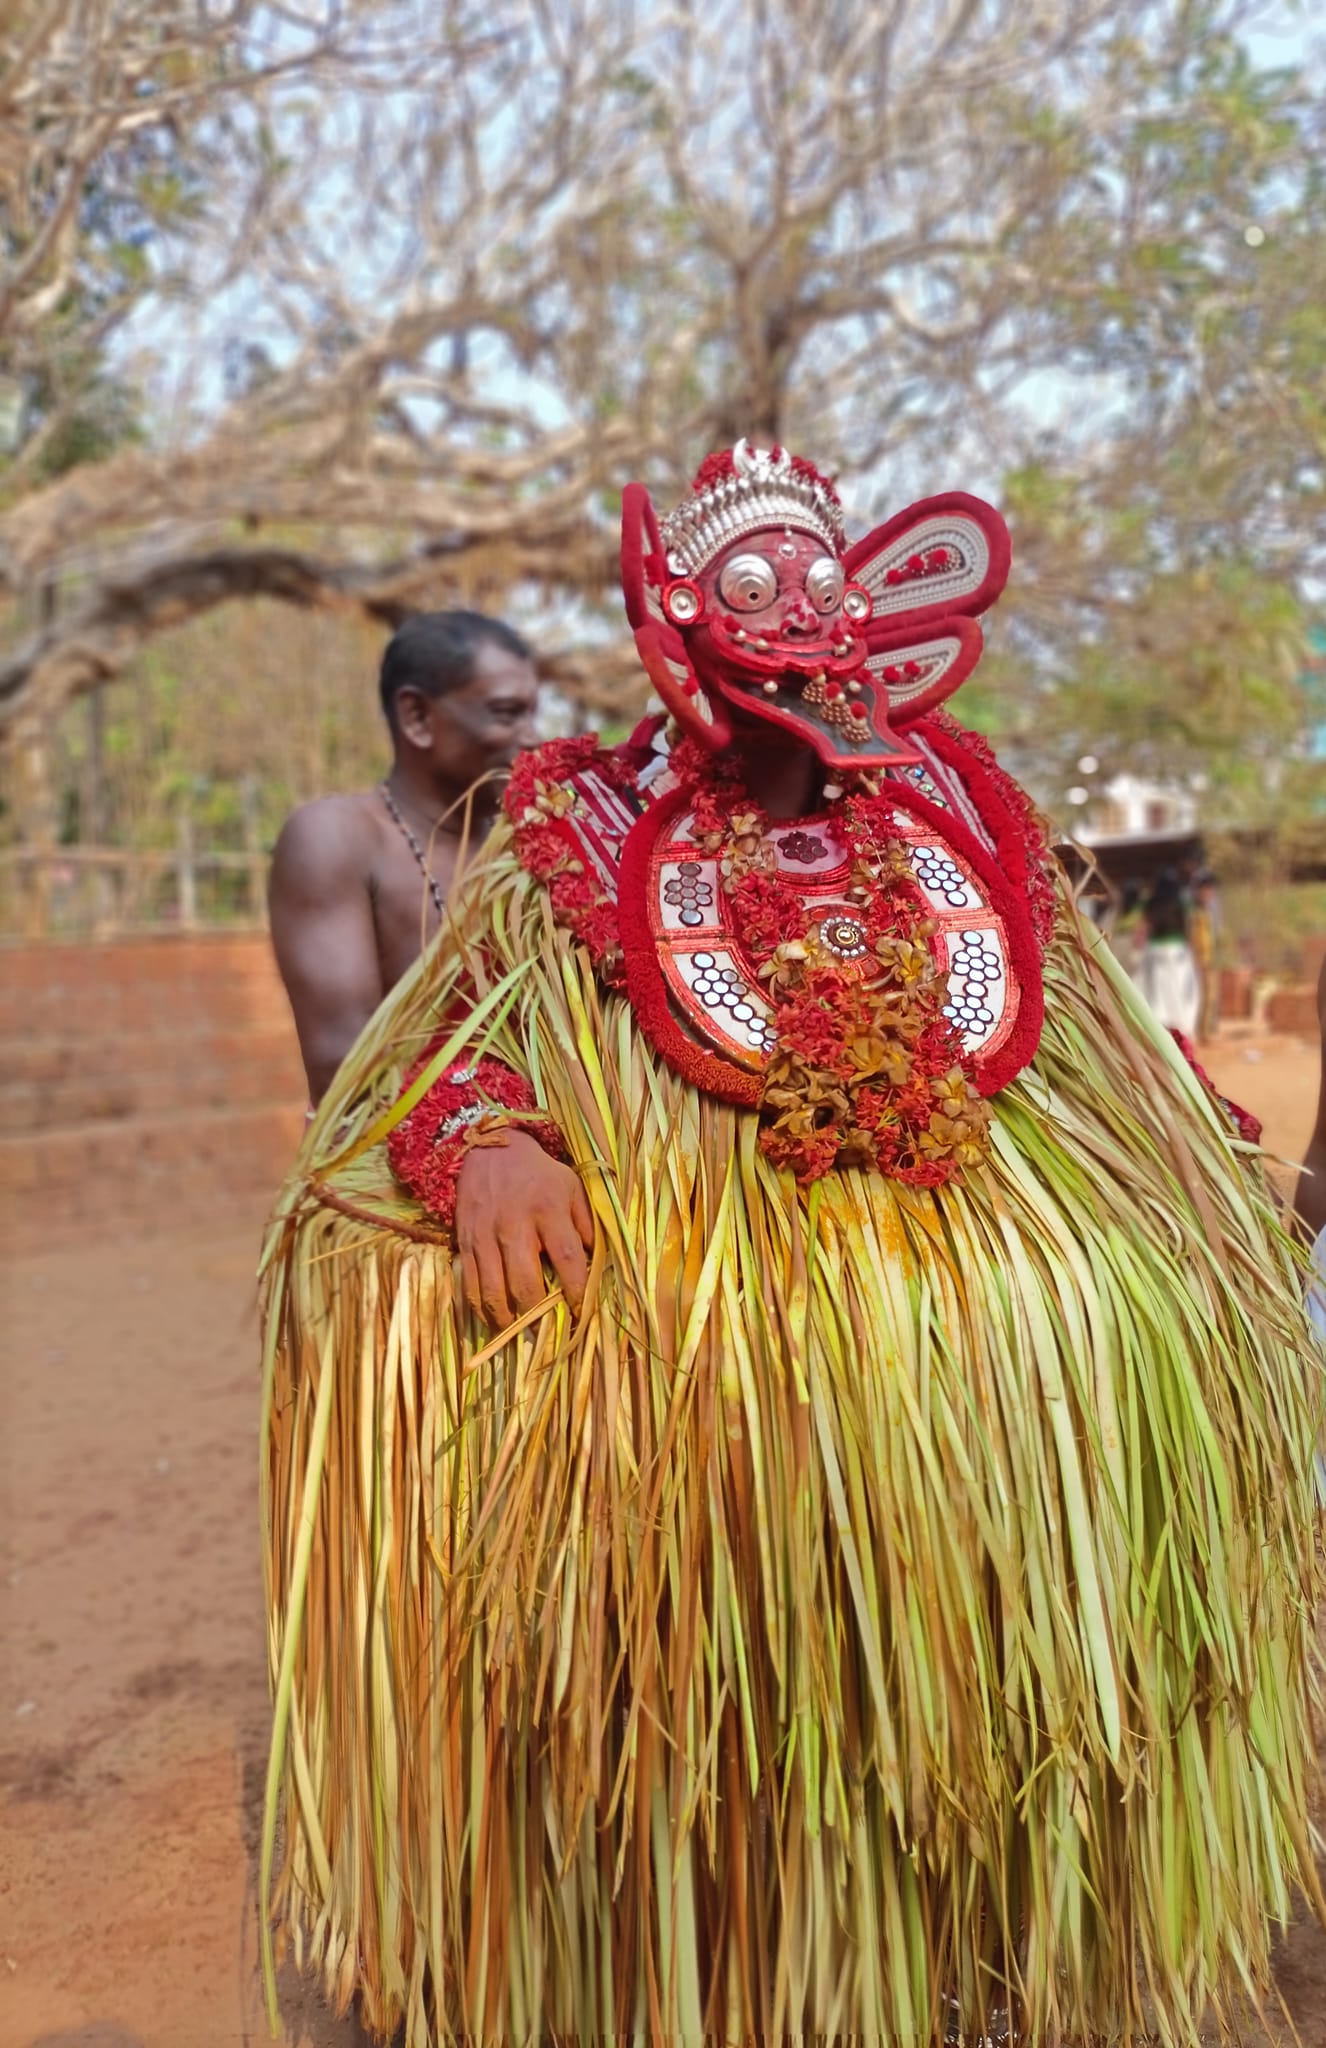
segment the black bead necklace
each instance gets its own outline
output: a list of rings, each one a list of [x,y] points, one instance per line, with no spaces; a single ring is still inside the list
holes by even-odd
[[[429,868],[424,850],[400,809],[386,779],[379,786],[387,810],[401,832],[414,855],[427,884],[434,905],[440,920],[444,915],[444,897],[440,887]]]

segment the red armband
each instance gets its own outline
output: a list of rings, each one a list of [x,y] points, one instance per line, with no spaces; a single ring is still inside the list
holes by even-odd
[[[555,1122],[536,1116],[537,1105],[532,1085],[500,1061],[487,1056],[473,1065],[456,1065],[446,1070],[387,1137],[388,1158],[395,1177],[433,1217],[449,1228],[454,1222],[457,1182],[468,1151],[477,1145],[506,1143],[505,1132],[516,1128],[532,1136],[554,1159],[566,1156],[562,1135]],[[407,1073],[403,1088],[409,1088],[443,1041],[436,1039]]]
[[[1240,1138],[1251,1144],[1260,1144],[1263,1127],[1261,1121],[1252,1114],[1221,1094],[1196,1057],[1192,1042],[1181,1032],[1171,1026],[1171,1034],[1192,1071],[1228,1116]]]

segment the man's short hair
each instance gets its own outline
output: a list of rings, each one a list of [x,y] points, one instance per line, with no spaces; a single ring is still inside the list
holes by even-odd
[[[464,686],[472,679],[475,658],[484,644],[494,644],[520,659],[532,660],[531,649],[515,630],[502,621],[467,609],[419,613],[406,620],[388,642],[382,657],[379,688],[382,707],[389,725],[395,729],[395,699],[400,690],[409,686],[434,699]]]

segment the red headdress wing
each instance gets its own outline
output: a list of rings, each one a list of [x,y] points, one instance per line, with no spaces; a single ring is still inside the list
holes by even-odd
[[[622,581],[626,609],[641,660],[663,704],[684,733],[712,747],[725,747],[731,739],[731,726],[720,703],[712,702],[702,691],[681,635],[664,615],[659,593],[669,574],[655,510],[645,486],[634,481],[624,488],[622,508]]]
[[[968,493],[952,492],[925,499],[898,513],[850,548],[844,560],[848,576],[869,590],[874,610],[865,632],[869,652],[866,666],[887,688],[890,725],[899,730],[949,696],[976,666],[984,641],[975,617],[995,603],[1007,579],[1012,551],[1005,523],[993,507]]]

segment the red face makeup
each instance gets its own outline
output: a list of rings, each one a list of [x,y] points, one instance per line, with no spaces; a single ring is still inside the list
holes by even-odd
[[[862,629],[873,607],[866,591],[848,581],[841,561],[817,536],[789,529],[757,531],[733,541],[692,579],[681,579],[663,595],[664,609],[681,629],[700,684],[738,710],[773,722],[824,753],[826,741],[835,756],[859,748],[901,760],[910,752],[889,735],[873,680],[864,667],[866,645]],[[677,617],[677,594],[683,615],[695,603],[693,618]]]

